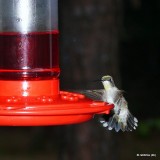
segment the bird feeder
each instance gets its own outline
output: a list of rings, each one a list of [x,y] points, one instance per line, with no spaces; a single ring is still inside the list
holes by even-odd
[[[58,125],[74,124],[89,120],[96,114],[109,113],[113,106],[103,102],[94,101],[85,97],[85,96],[81,94],[63,91],[60,91],[59,86],[59,76],[60,72],[59,63],[59,47],[58,42],[59,38],[58,21],[58,0],[39,0],[35,1],[31,0],[0,0],[0,126],[35,126]]]

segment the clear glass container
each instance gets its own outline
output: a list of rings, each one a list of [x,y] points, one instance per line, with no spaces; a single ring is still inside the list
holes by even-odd
[[[59,37],[58,24],[58,0],[0,0],[0,80],[38,80],[58,78],[60,72],[59,65],[59,46],[58,41]]]

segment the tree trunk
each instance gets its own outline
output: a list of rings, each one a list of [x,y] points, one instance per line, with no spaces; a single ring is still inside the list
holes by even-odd
[[[61,53],[61,89],[65,90],[72,89],[95,89],[102,88],[102,85],[98,83],[93,83],[92,80],[99,79],[105,74],[109,74],[113,76],[116,82],[119,86],[120,82],[116,80],[120,80],[119,71],[119,53],[118,55],[119,46],[118,48],[120,36],[119,33],[121,29],[122,17],[122,1],[116,0],[83,0],[79,1],[71,0],[61,0],[59,6],[60,4],[60,29],[61,37],[60,41],[61,47],[60,49]],[[66,143],[65,147],[61,145],[60,160],[97,160],[101,159],[105,160],[109,159],[111,160],[116,159],[117,154],[116,137],[112,132],[108,132],[97,123],[96,124],[97,119],[83,124],[78,125],[70,126],[65,127]]]

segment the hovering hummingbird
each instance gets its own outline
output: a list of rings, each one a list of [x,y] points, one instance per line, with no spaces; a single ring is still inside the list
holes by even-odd
[[[124,97],[123,96],[123,91],[119,90],[115,85],[112,77],[108,75],[107,76],[103,76],[100,81],[101,81],[104,87],[104,89],[96,90],[90,90],[82,91],[83,94],[92,99],[106,102],[113,104],[114,104],[114,108],[111,111],[111,117],[106,117],[109,115],[103,115],[100,120],[101,124],[102,122],[103,127],[105,127],[109,130],[115,129],[116,132],[121,131],[119,130],[126,131],[132,131],[133,129],[135,130],[138,125],[138,121],[130,112],[128,108],[128,104]]]

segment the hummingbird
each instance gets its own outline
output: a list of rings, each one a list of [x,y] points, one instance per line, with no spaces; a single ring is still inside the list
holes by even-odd
[[[110,104],[114,104],[114,108],[111,111],[111,115],[108,115],[111,117],[107,117],[109,116],[105,114],[100,118],[100,123],[102,123],[103,127],[107,128],[109,130],[115,129],[116,133],[117,132],[121,130],[124,132],[125,131],[131,131],[136,129],[138,125],[138,121],[131,113],[128,108],[128,104],[126,100],[123,95],[123,91],[118,89],[115,85],[115,84],[112,77],[109,75],[105,75],[107,76],[103,76],[100,81],[101,81],[104,87],[104,89],[94,90],[90,90],[82,91],[82,92],[85,96],[94,100],[102,101],[106,102]]]

